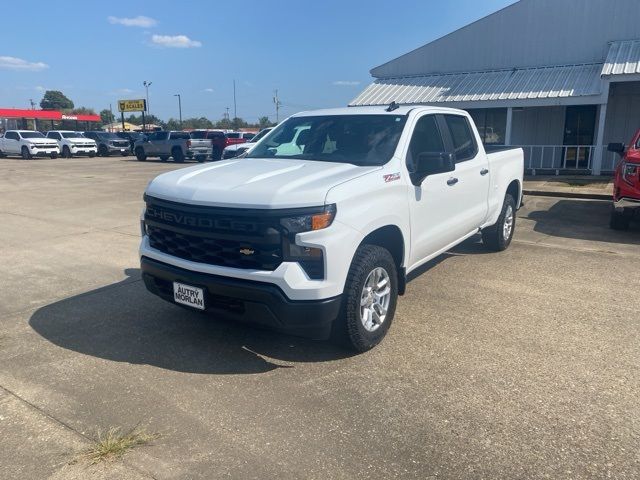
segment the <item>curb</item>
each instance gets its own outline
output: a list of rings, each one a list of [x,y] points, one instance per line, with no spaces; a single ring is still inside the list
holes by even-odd
[[[536,190],[525,189],[523,189],[523,195],[538,196],[556,197],[563,198],[588,199],[593,200],[597,200],[612,201],[612,194],[585,193],[577,192],[554,191]]]

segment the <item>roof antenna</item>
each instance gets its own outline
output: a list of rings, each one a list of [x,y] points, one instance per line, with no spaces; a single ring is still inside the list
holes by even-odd
[[[384,111],[391,112],[399,108],[399,105],[394,101],[392,101],[390,105]]]

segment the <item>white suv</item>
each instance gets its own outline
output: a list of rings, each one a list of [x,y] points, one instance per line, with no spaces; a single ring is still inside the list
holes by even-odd
[[[55,140],[59,146],[61,155],[65,158],[70,158],[75,155],[87,155],[90,157],[94,157],[97,153],[97,145],[95,141],[86,137],[80,132],[61,130],[55,130],[47,132],[46,137]]]

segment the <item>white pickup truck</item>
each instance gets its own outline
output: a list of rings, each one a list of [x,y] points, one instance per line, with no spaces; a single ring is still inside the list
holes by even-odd
[[[388,107],[357,107],[306,112],[291,116],[254,147],[246,157],[164,173],[149,183],[144,196],[146,206],[141,219],[142,239],[140,249],[142,275],[147,289],[170,302],[264,325],[286,332],[318,338],[338,337],[360,352],[371,348],[380,342],[392,324],[398,295],[405,293],[407,274],[480,231],[486,247],[496,252],[508,248],[514,233],[516,214],[522,199],[523,151],[515,148],[486,154],[470,115],[458,109],[392,105]]]
[[[75,155],[87,155],[90,157],[95,157],[97,153],[97,145],[95,140],[86,137],[80,132],[64,130],[53,130],[47,132],[46,137],[55,140],[57,143],[61,153],[64,158],[70,158]]]
[[[49,156],[54,159],[59,155],[60,151],[56,141],[46,138],[41,132],[26,130],[7,130],[4,134],[0,134],[0,157],[11,155],[18,155],[25,159],[30,159],[35,156]]]

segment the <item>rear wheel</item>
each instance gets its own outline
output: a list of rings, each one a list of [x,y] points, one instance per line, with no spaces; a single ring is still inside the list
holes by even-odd
[[[631,218],[630,216],[625,214],[624,210],[620,212],[612,208],[610,219],[610,228],[616,230],[625,230],[629,229]]]
[[[175,148],[172,152],[172,156],[175,162],[179,163],[183,163],[184,161],[184,155],[183,151],[179,148]]]
[[[62,156],[64,158],[71,158],[72,156],[72,154],[69,147],[66,144],[64,147],[63,145]]]
[[[490,250],[495,251],[504,251],[510,244],[514,234],[516,223],[516,204],[511,194],[507,193],[505,196],[501,212],[496,223],[489,227],[483,228],[482,233],[483,244]]]
[[[398,277],[396,265],[390,252],[384,248],[373,245],[362,245],[356,252],[350,268],[344,290],[342,311],[334,326],[334,337],[346,344],[351,348],[359,352],[363,352],[372,348],[382,341],[390,327],[394,317],[398,293]]]
[[[21,155],[22,159],[26,159],[25,160],[33,158],[29,150],[26,146],[23,146],[21,149]]]

